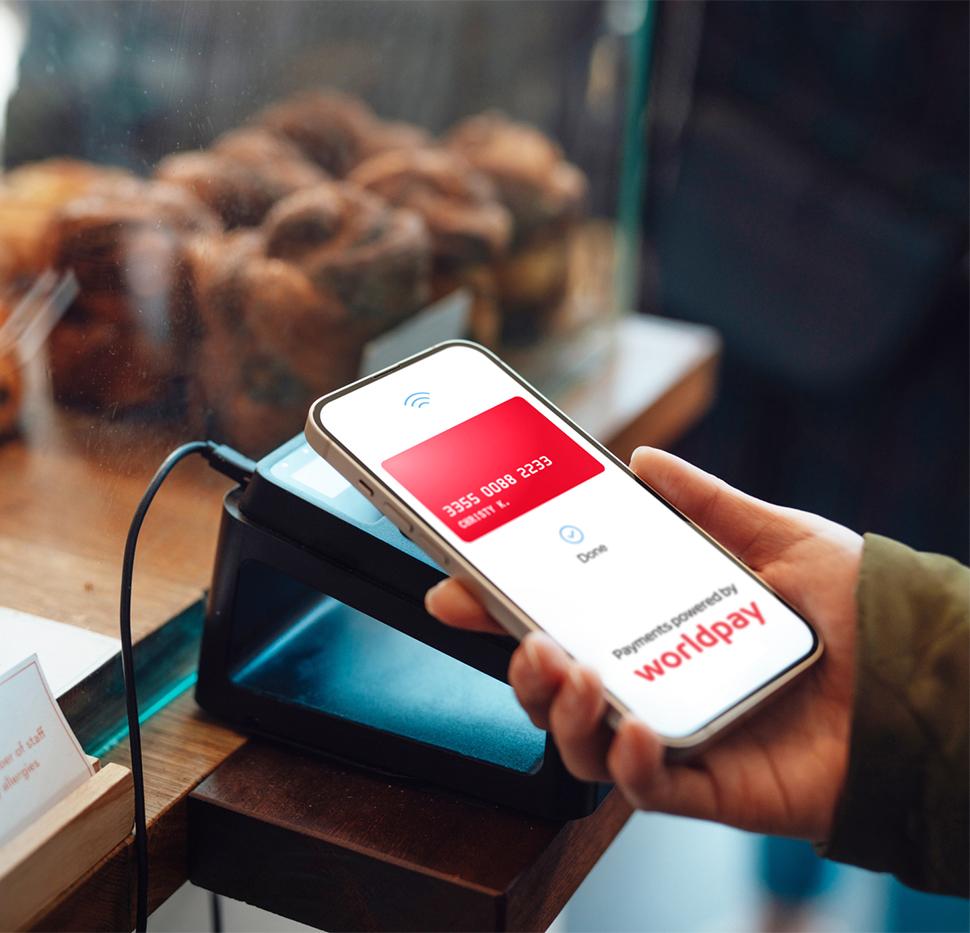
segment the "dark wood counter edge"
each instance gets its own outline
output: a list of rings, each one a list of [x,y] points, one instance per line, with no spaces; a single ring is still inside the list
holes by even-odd
[[[355,854],[379,861],[420,874],[439,881],[444,881],[475,892],[492,895],[494,891],[486,885],[475,883],[446,872],[419,865],[387,853],[375,847],[362,845],[347,840],[340,842],[340,847]],[[190,810],[213,805],[228,813],[248,820],[253,819],[253,814],[244,807],[222,799],[216,804],[204,794],[205,781],[188,796]],[[261,821],[267,825],[283,830],[291,829],[284,823],[270,818]],[[230,766],[231,760],[224,763]]]
[[[552,923],[626,823],[633,810],[618,790],[613,790],[601,804],[595,814],[584,819],[565,823],[542,857],[520,875],[503,898],[504,919],[503,928],[509,930],[546,930]],[[599,820],[595,834],[587,831],[587,820]]]
[[[199,806],[190,800],[191,823],[207,841],[193,846],[190,861],[190,880],[203,887],[324,930],[487,930],[499,926],[498,908],[490,894],[429,875],[419,874],[387,861],[368,858],[325,841],[313,839],[294,830],[254,820],[216,807]],[[229,841],[238,853],[243,837],[247,844],[228,868],[218,841]]]
[[[618,793],[610,794],[593,815],[573,822],[540,820],[445,791],[396,783],[382,776],[307,757],[291,749],[256,740],[238,751],[189,796],[190,880],[203,887],[326,930],[392,930],[546,929],[625,823],[631,810]],[[282,776],[269,784],[265,777],[268,772]]]

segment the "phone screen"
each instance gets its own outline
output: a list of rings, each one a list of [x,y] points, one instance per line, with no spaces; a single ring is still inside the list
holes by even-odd
[[[745,569],[702,536],[674,510],[568,424],[525,385],[473,346],[449,345],[325,403],[317,415],[325,429],[526,614],[577,659],[597,670],[609,690],[635,715],[663,737],[688,737],[812,654],[818,641],[808,624]]]

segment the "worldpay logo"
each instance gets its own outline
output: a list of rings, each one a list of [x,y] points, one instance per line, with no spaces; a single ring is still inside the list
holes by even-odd
[[[683,633],[672,649],[663,652],[632,671],[636,676],[649,682],[653,682],[685,664],[715,649],[732,646],[739,635],[751,626],[765,626],[765,619],[756,602],[752,601],[749,605],[728,614],[725,619],[707,625],[699,624],[692,634]]]

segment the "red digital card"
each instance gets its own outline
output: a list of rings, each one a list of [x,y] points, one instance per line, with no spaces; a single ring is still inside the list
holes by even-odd
[[[465,541],[473,541],[604,471],[603,466],[525,399],[517,396],[471,418],[383,462],[382,467]]]

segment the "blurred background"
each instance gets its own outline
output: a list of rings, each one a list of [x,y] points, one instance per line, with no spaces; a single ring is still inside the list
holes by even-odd
[[[200,421],[258,453],[299,429],[306,395],[295,335],[267,359],[237,307],[225,334],[226,280],[236,249],[261,258],[277,232],[262,215],[241,224],[221,200],[183,165],[167,173],[221,217],[173,221],[174,269],[187,267],[193,317],[185,337],[167,299],[149,341],[138,302],[106,302],[101,279],[80,272],[92,246],[68,221],[134,223],[97,178],[98,209],[65,207],[80,192],[74,164],[23,175],[54,155],[122,172],[126,183],[155,175],[166,156],[210,147],[239,125],[283,126],[260,114],[310,87],[345,91],[374,114],[312,115],[358,143],[362,118],[372,139],[407,130],[454,142],[457,123],[497,108],[529,134],[498,138],[514,164],[475,165],[493,186],[473,203],[496,200],[513,215],[507,254],[444,269],[488,308],[483,331],[509,353],[529,349],[547,377],[553,360],[582,360],[563,379],[596,369],[610,323],[625,313],[648,313],[712,325],[724,338],[718,401],[675,451],[754,494],[968,561],[970,502],[968,380],[968,5],[963,2],[516,2],[327,3],[13,3],[0,6],[0,91],[6,98],[0,216],[0,282],[13,308],[44,265],[78,273],[80,293],[66,299],[37,377],[59,404],[115,425],[148,420],[188,437]],[[883,877],[823,863],[805,846],[653,815],[638,815],[582,887],[556,926],[567,930],[968,930],[967,903],[917,894]],[[345,382],[366,342],[419,310],[416,296],[396,318],[360,326],[356,307],[334,327],[328,353],[307,365]],[[527,218],[553,196],[533,172],[519,201],[507,179],[521,179],[525,153],[534,153],[539,175],[563,171],[582,198],[558,200],[536,228]],[[196,929],[207,922],[204,901],[188,887],[156,916],[156,929]],[[203,377],[216,340],[230,341],[249,366],[214,386]],[[282,134],[318,169],[342,179],[360,166],[331,164],[300,135],[301,116]],[[277,921],[234,906],[226,912],[227,929],[266,929]],[[120,334],[107,357],[90,354],[95,325],[107,318]],[[129,352],[151,379],[109,378]],[[584,275],[556,273],[564,250],[579,251]],[[24,243],[25,216],[48,232]],[[0,393],[0,417],[19,391]],[[71,394],[78,371],[87,391]],[[28,417],[12,430],[33,431]]]
[[[641,309],[714,325],[724,338],[721,380],[714,409],[675,451],[759,497],[824,514],[856,530],[884,533],[920,548],[968,560],[968,427],[968,62],[968,5],[961,3],[688,3],[658,3],[648,110],[648,170],[644,212]],[[639,845],[656,848],[658,834],[672,850],[692,834],[709,852],[689,875],[717,879],[727,863],[758,892],[756,912],[768,929],[966,930],[967,903],[921,895],[871,875],[823,863],[803,844],[769,839],[749,850],[750,840],[694,827],[687,833],[662,818],[644,817]],[[691,921],[670,912],[664,920],[669,929],[753,929],[752,905],[734,897],[734,914],[706,909]],[[629,914],[624,929],[638,929],[636,916]]]

